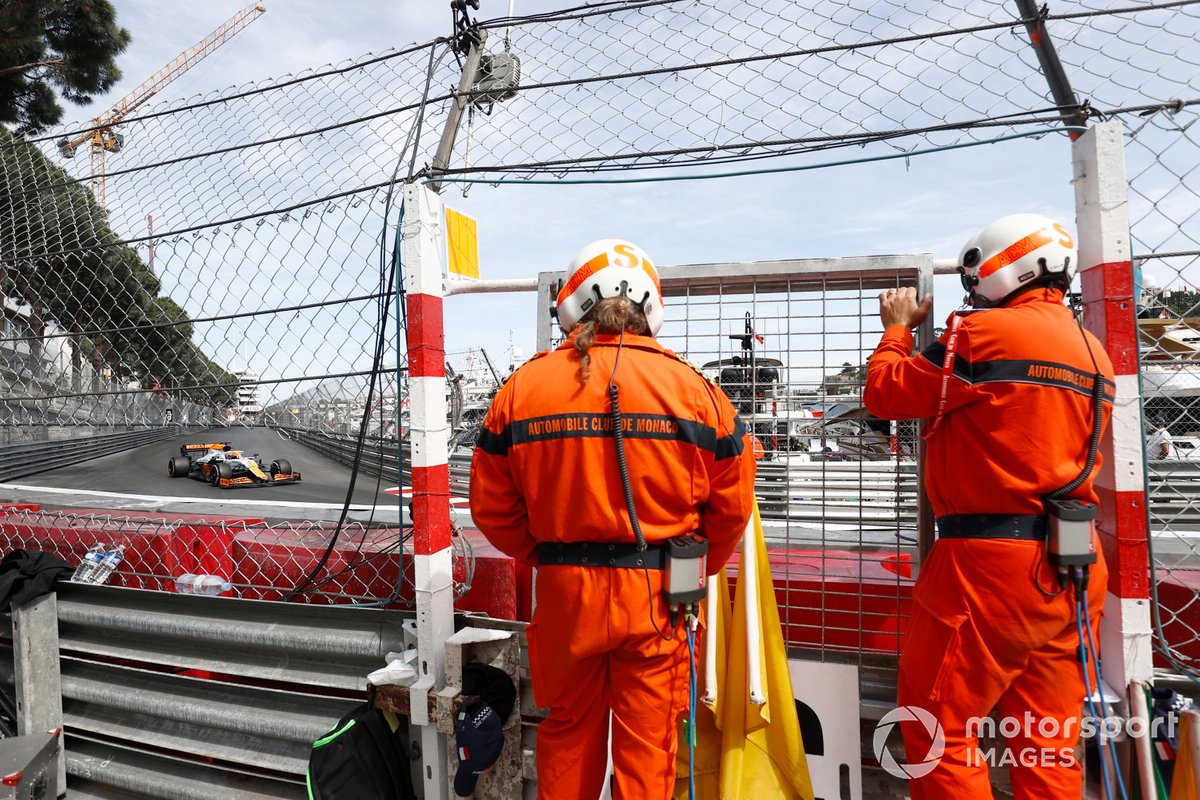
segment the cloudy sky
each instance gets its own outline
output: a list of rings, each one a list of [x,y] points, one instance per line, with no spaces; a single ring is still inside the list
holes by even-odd
[[[822,170],[709,181],[631,186],[474,186],[466,198],[458,187],[446,187],[446,202],[478,218],[484,278],[534,277],[540,271],[563,268],[577,249],[595,238],[618,236],[640,243],[660,265],[897,253],[932,253],[935,258],[954,258],[966,237],[994,218],[1018,211],[1036,211],[1070,221],[1073,217],[1069,146],[1064,136],[1048,136],[900,160]],[[155,105],[337,63],[450,33],[449,3],[442,0],[340,0],[266,0],[267,13],[216,53],[163,91]],[[118,60],[126,78],[89,108],[68,108],[67,119],[84,119],[106,108],[246,4],[240,0],[215,0],[202,4],[137,0],[114,0],[120,23],[132,33],[133,43]],[[502,362],[509,338],[527,355],[534,349],[534,301],[532,296],[455,297],[447,303],[447,349],[483,343]],[[955,278],[945,278],[937,286],[938,315],[943,318],[962,297]],[[516,0],[517,14],[560,8],[563,2]],[[484,0],[480,18],[504,16],[508,3]],[[812,164],[846,157],[846,150],[807,157]],[[271,366],[251,363],[266,378]]]

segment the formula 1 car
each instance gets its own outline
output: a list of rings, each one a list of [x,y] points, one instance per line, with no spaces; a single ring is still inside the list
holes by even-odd
[[[229,442],[186,443],[180,447],[181,456],[169,459],[168,473],[171,478],[186,477],[209,482],[213,486],[228,488],[284,484],[299,482],[302,474],[293,471],[289,462],[283,458],[273,461],[268,469],[257,454],[248,455],[243,451],[235,450]]]

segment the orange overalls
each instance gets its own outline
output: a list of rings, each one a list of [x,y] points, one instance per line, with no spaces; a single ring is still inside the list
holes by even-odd
[[[539,798],[571,800],[598,796],[605,778],[610,709],[615,798],[655,800],[670,798],[674,786],[677,718],[687,707],[688,651],[681,626],[665,641],[654,628],[669,632],[668,612],[661,594],[663,571],[550,564],[537,565],[538,543],[574,542],[632,544],[635,540],[626,509],[613,435],[608,385],[618,353],[617,335],[597,335],[591,350],[590,380],[582,387],[578,380],[579,358],[570,341],[522,366],[505,383],[491,405],[472,460],[470,500],[473,522],[496,547],[524,563],[537,566],[535,612],[527,633],[535,701],[551,713],[539,726],[537,752]],[[644,537],[651,544],[697,530],[709,539],[708,573],[715,574],[735,551],[752,509],[755,467],[746,431],[723,392],[651,338],[625,333],[616,377],[629,476]]]
[[[972,720],[986,717],[993,710],[1023,722],[1017,735],[999,743],[1011,752],[992,759],[1010,765],[1015,798],[1061,799],[1082,796],[1082,772],[1073,757],[1085,693],[1078,651],[1074,590],[1055,597],[1044,596],[1059,589],[1040,541],[940,538],[922,566],[913,594],[913,612],[900,661],[899,705],[920,707],[934,714],[945,734],[945,753],[936,769],[910,782],[911,798],[991,798],[986,754],[980,752]],[[1104,423],[1110,418],[1114,370],[1101,344],[1075,324],[1059,290],[1037,288],[1018,296],[1003,308],[966,312],[959,324],[957,350],[941,422],[928,441],[924,483],[936,516],[988,514],[1043,515],[1042,496],[1075,479],[1085,464],[1093,416],[1091,394],[1094,373],[1105,375]],[[892,419],[936,417],[950,325],[940,341],[914,356],[911,332],[897,325],[886,330],[869,363],[864,403],[874,415]],[[1107,571],[1097,546],[1098,563],[1091,568],[1087,606],[1094,637],[1106,591]],[[909,764],[921,762],[930,751],[931,737],[923,724],[907,721],[901,725]],[[1090,476],[1070,497],[1096,503],[1091,479],[1099,470],[1099,458]]]

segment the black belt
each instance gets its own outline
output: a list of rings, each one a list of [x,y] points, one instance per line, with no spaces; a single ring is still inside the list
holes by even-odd
[[[563,543],[541,543],[537,546],[538,566],[568,565],[625,568],[646,568],[660,570],[664,568],[664,549],[660,546],[649,545],[644,553],[639,551],[635,544],[585,542]]]
[[[1046,538],[1047,525],[1045,516],[1028,515],[973,514],[965,515],[949,515],[937,518],[937,527],[940,538],[995,539],[1022,540],[1042,540]]]

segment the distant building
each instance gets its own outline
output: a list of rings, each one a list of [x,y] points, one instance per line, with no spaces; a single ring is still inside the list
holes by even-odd
[[[239,386],[237,392],[237,411],[239,416],[257,418],[261,415],[263,408],[259,394],[258,382],[261,376],[247,369],[233,370],[232,374],[238,378]]]
[[[36,334],[30,322],[32,311],[30,306],[12,298],[4,297],[0,313],[0,368],[6,376],[24,377],[28,378],[33,372],[34,367],[33,358],[34,349],[31,345]]]

